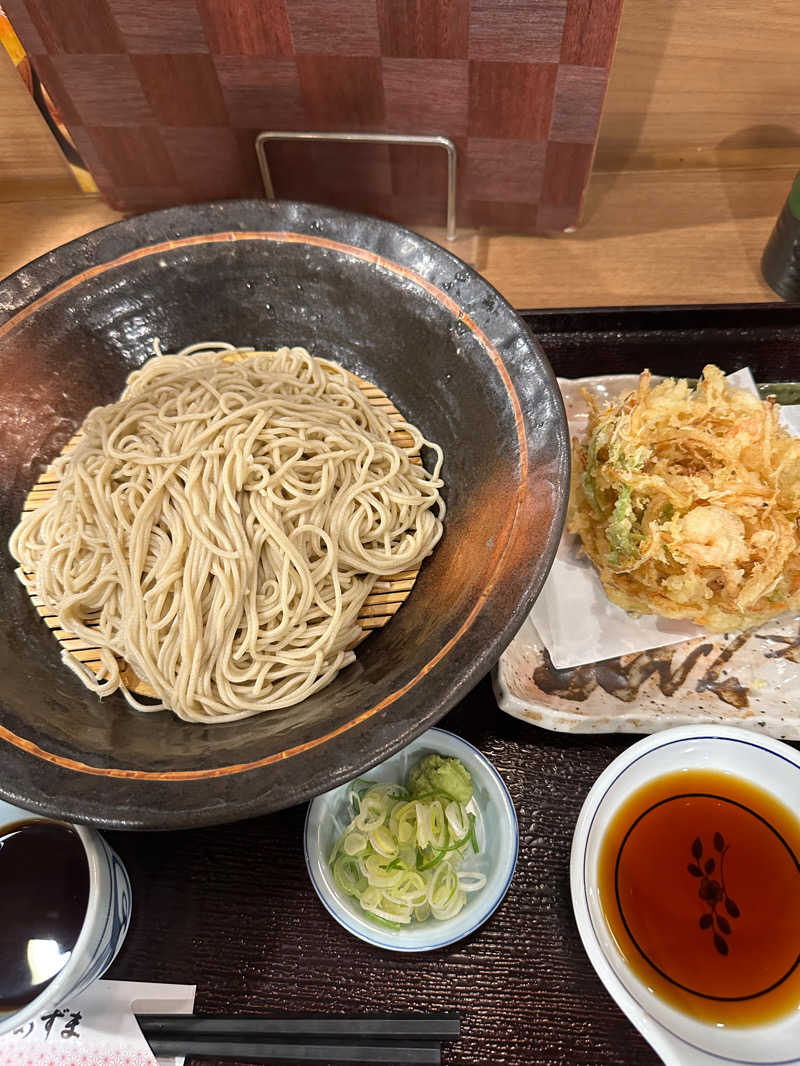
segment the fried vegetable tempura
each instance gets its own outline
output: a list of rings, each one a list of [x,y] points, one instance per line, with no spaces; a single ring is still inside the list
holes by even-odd
[[[602,410],[591,401],[587,439],[573,442],[573,473],[567,529],[579,535],[612,601],[628,611],[688,619],[715,632],[749,628],[789,609],[800,609],[800,441],[778,425],[779,405],[728,385],[718,367],[707,366],[696,389],[673,378],[651,387],[650,372],[643,372],[637,389]]]

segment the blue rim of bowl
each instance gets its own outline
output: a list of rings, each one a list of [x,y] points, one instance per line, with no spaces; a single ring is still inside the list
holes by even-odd
[[[488,770],[497,783],[501,794],[510,813],[513,827],[514,853],[508,876],[494,903],[473,925],[464,931],[436,942],[412,947],[371,938],[360,929],[353,926],[331,907],[326,896],[314,875],[309,855],[308,842],[308,832],[311,810],[317,796],[309,802],[305,819],[303,837],[306,868],[314,890],[327,911],[340,925],[357,938],[373,946],[387,950],[408,953],[420,953],[439,949],[462,940],[471,935],[491,917],[504,899],[515,873],[519,850],[519,828],[517,814],[509,791],[502,777],[488,757],[468,741],[454,733],[437,727],[432,727],[410,743],[415,743],[433,732],[452,737],[469,749]]]
[[[792,1066],[800,1062],[800,1057],[777,1060],[745,1060],[726,1056],[695,1044],[683,1037],[653,1015],[616,972],[602,945],[589,905],[587,869],[589,837],[601,806],[613,785],[636,763],[654,753],[672,745],[685,743],[689,741],[722,741],[750,746],[784,761],[795,769],[800,770],[798,762],[756,740],[722,735],[707,734],[701,735],[678,737],[649,748],[622,767],[597,800],[587,829],[581,864],[581,887],[587,918],[597,947],[611,970],[616,981],[647,1018],[684,1045],[721,1062],[730,1063],[740,1066]],[[628,752],[619,757],[624,758]]]

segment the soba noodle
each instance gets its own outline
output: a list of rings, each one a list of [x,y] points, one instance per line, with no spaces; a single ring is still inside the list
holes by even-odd
[[[212,723],[234,720],[297,703],[325,686],[355,657],[352,648],[363,633],[356,619],[376,580],[416,567],[431,552],[442,534],[441,449],[408,423],[394,427],[384,412],[374,409],[347,371],[300,348],[257,353],[217,343],[192,346],[175,355],[156,355],[130,376],[120,401],[89,412],[74,452],[55,461],[60,480],[53,498],[23,516],[9,543],[22,581],[57,616],[60,627],[101,649],[102,666],[97,676],[66,651],[63,660],[101,697],[119,688],[132,705],[142,710],[169,708],[185,720]],[[126,687],[118,656],[154,690],[158,703],[140,703]],[[425,444],[436,454],[432,474],[410,456]],[[388,439],[400,427],[414,443],[401,448]]]

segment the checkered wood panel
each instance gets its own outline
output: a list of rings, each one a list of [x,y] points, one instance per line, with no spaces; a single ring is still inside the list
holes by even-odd
[[[443,134],[457,142],[460,169],[458,223],[530,232],[575,226],[590,170],[622,0],[4,0],[3,5],[106,199],[117,208],[134,211],[191,201],[257,195],[262,191],[252,141],[261,129],[351,130]],[[269,147],[276,194],[282,197],[315,200],[411,223],[443,221],[446,196],[444,157],[438,150],[304,143]]]

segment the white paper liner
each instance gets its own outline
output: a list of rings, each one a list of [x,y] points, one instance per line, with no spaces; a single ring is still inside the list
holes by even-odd
[[[155,1058],[136,1021],[135,1013],[183,1014],[192,1013],[196,986],[105,980],[96,982],[79,995],[58,1004],[57,1011],[48,1028],[47,1021],[52,1009],[43,1012],[41,1016],[0,1038],[0,1066],[135,1066],[183,1066],[183,1057]]]

